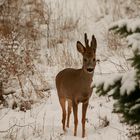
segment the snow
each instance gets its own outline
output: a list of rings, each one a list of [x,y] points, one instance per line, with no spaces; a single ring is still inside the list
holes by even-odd
[[[130,34],[127,38],[128,44],[130,46],[132,46],[132,50],[135,52],[136,51],[140,51],[140,33],[135,33],[131,35]]]
[[[109,86],[114,85],[116,81],[121,80],[121,86],[120,91],[121,95],[125,95],[124,94],[130,95],[131,92],[135,90],[136,84],[135,80],[136,72],[135,70],[130,70],[132,71],[129,71],[122,75],[123,74],[116,74],[103,77],[101,79],[97,79],[95,82],[96,87],[100,87],[98,86],[103,85],[104,92],[105,91],[107,91],[109,87]],[[109,94],[110,96],[113,93],[114,89],[112,89]]]
[[[140,101],[140,99],[138,99],[137,98],[136,103],[139,103]]]
[[[109,78],[107,78],[104,84],[104,90],[107,90],[108,89],[110,85],[114,85],[116,81],[118,81],[121,77],[121,76],[117,74],[118,75],[114,75]]]
[[[96,65],[93,82],[91,86],[95,84],[99,85],[105,83],[103,89],[107,90],[109,86],[114,84],[116,80],[118,80],[123,77],[120,73],[119,75],[116,66],[112,63],[120,64],[121,59],[115,56],[113,56],[105,61],[101,60],[106,53],[103,48],[105,48],[106,44],[102,39],[105,28],[107,24],[111,21],[109,15],[107,18],[107,22],[103,21],[95,23],[96,20],[102,16],[97,0],[64,0],[59,0],[60,4],[60,9],[55,8],[57,0],[53,0],[52,7],[54,9],[54,13],[53,18],[56,18],[56,13],[58,13],[62,10],[66,15],[62,15],[67,17],[73,14],[75,18],[80,17],[80,26],[78,29],[79,32],[73,35],[74,40],[69,44],[65,41],[63,45],[59,44],[56,48],[51,48],[46,50],[42,50],[41,55],[41,59],[43,59],[43,64],[37,64],[36,67],[46,80],[48,84],[40,85],[40,81],[33,79],[31,79],[35,82],[36,86],[40,86],[40,88],[47,85],[51,89],[47,92],[45,92],[45,98],[37,101],[33,106],[32,104],[32,109],[25,112],[19,111],[19,108],[13,110],[10,108],[1,108],[0,113],[0,139],[3,140],[7,139],[28,140],[72,140],[83,140],[81,137],[81,103],[79,106],[79,113],[78,136],[74,137],[73,134],[73,130],[74,126],[73,121],[73,114],[71,114],[70,127],[65,134],[62,129],[61,119],[62,115],[61,109],[57,95],[55,84],[55,77],[58,72],[63,69],[65,65],[65,61],[63,62],[56,57],[57,56],[69,52],[73,60],[80,61],[79,54],[77,54],[75,43],[78,39],[82,42],[84,42],[83,33],[87,32],[90,38],[92,34],[95,34],[98,43],[97,54],[97,58],[101,59],[100,63]],[[127,131],[125,126],[119,122],[120,120],[118,115],[112,113],[113,105],[113,100],[108,101],[107,97],[98,97],[95,93],[94,89],[89,105],[87,113],[86,132],[86,136],[84,139],[93,140],[128,140],[125,135]],[[135,73],[131,71],[124,76],[122,82],[123,85],[121,90],[122,96],[126,91],[128,95],[133,90],[134,82],[133,75],[134,77]],[[127,27],[128,31],[135,31],[137,27],[140,27],[139,21],[137,22],[133,21],[129,22]],[[139,39],[137,34],[134,36],[129,36],[128,39],[130,44],[134,43],[134,50],[136,45],[133,39]],[[31,90],[31,82],[27,81],[23,88],[26,93],[30,89]],[[48,66],[45,55],[47,54],[55,63],[51,66]],[[103,121],[106,117],[109,122],[109,125],[105,127]],[[127,19],[119,23],[119,27],[126,25]],[[41,44],[45,49],[46,40]],[[75,68],[79,68],[82,65],[76,64]],[[19,89],[15,89],[17,93],[20,93]],[[109,94],[113,94],[112,93],[114,89],[109,92]],[[51,0],[46,0],[47,3],[51,2]],[[0,6],[2,2],[5,0],[0,0]],[[133,24],[132,29],[129,25]],[[126,81],[130,80],[131,82]]]
[[[113,85],[112,86],[116,83],[115,82],[122,78],[122,75],[120,74],[113,74],[115,75],[111,75],[100,78],[102,79],[97,79],[95,82],[96,87],[98,87],[103,84],[103,87],[104,91],[108,90],[109,86]],[[111,94],[113,91],[110,91]]]
[[[132,33],[134,34],[132,34],[128,35],[126,39],[127,39],[129,47],[130,46],[131,46],[133,51],[136,52],[134,51],[139,51],[140,49],[140,33],[134,33],[135,32],[138,30],[140,30],[140,19],[136,18],[137,19],[124,19],[117,22],[114,22],[114,23],[110,25],[110,29],[116,28],[116,26],[119,30],[120,29],[124,27],[126,27],[127,32]]]
[[[128,96],[133,90],[134,92],[137,83],[135,82],[136,78],[135,80],[136,75],[136,71],[135,70],[131,70],[131,71],[124,74],[122,78],[120,91],[121,95],[124,95],[126,93]]]
[[[140,29],[140,19],[136,18],[134,19],[125,19],[115,22],[114,23],[110,25],[110,29],[115,27],[122,28],[125,26],[126,26],[126,30],[129,32],[134,32],[138,29]]]
[[[51,97],[49,98],[44,99],[39,103],[36,104],[32,106],[32,109],[26,112],[21,112],[17,110],[13,110],[9,108],[0,110],[0,138],[1,140],[5,138],[10,139],[11,136],[16,139],[20,139],[20,140],[24,139],[29,140],[33,139],[36,140],[54,139],[59,140],[59,139],[66,140],[64,139],[71,140],[71,139],[78,140],[82,140],[81,135],[81,115],[82,117],[81,109],[82,107],[80,103],[79,106],[79,110],[78,114],[79,114],[78,134],[75,138],[73,135],[73,126],[74,128],[73,119],[73,114],[71,114],[70,126],[69,130],[67,127],[67,132],[64,133],[62,129],[61,118],[61,108],[59,104],[59,102],[56,91],[54,88],[52,91],[51,89]],[[91,139],[102,140],[100,139],[110,140],[113,138],[116,140],[120,137],[124,138],[123,140],[127,139],[126,138],[124,132],[126,131],[124,126],[123,125],[119,123],[119,119],[117,115],[112,113],[111,114],[113,101],[109,102],[106,102],[105,98],[99,98],[99,97],[95,99],[94,95],[93,95],[90,101],[87,114],[86,132],[86,136],[85,139],[93,140]],[[109,120],[110,124],[106,127],[102,126],[103,122],[103,121],[98,118],[100,117],[104,119],[106,115],[108,120]],[[6,131],[10,128],[12,128],[8,131]]]
[[[134,111],[140,108],[140,103],[138,104],[136,104],[130,108],[129,113],[129,114],[133,114],[133,112],[136,112]]]

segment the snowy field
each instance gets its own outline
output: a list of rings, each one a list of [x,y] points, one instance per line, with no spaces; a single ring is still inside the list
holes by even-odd
[[[60,64],[51,67],[47,66],[45,61],[44,50],[42,50],[42,58],[44,62],[44,65],[39,64],[36,66],[40,71],[43,76],[46,80],[49,86],[50,90],[44,92],[45,98],[38,101],[32,105],[31,110],[27,110],[26,112],[19,111],[19,108],[13,110],[10,108],[4,108],[0,105],[0,140],[84,140],[128,140],[127,136],[126,138],[127,129],[125,125],[120,123],[120,118],[119,114],[112,114],[113,105],[114,101],[110,98],[106,97],[99,97],[95,92],[95,88],[93,91],[88,108],[86,119],[86,137],[82,139],[82,131],[81,118],[82,114],[81,108],[81,104],[79,104],[78,116],[79,120],[78,127],[78,133],[77,137],[73,136],[74,124],[73,117],[73,113],[71,114],[70,123],[70,128],[67,128],[67,131],[64,133],[62,129],[61,119],[62,115],[61,108],[59,102],[55,85],[55,77],[58,72],[64,68],[64,66],[60,66]],[[121,65],[126,66],[124,59],[120,58],[116,55],[109,57],[108,52],[104,50],[107,42],[104,41],[104,33],[106,32],[107,26],[111,23],[110,15],[103,17],[98,5],[97,0],[65,0],[64,5],[67,6],[63,9],[68,17],[70,13],[71,14],[75,14],[75,18],[80,17],[80,30],[79,34],[75,38],[83,42],[83,35],[86,31],[90,37],[94,33],[97,39],[98,44],[97,49],[97,59],[100,59],[100,63],[96,65],[96,69],[94,74],[93,81],[100,82],[104,78],[109,81],[110,81],[109,77],[116,75],[118,72],[117,66]],[[72,46],[70,46],[68,49],[76,60],[79,56],[76,52],[76,46],[74,51]],[[57,53],[61,56],[61,48],[60,50],[60,54],[57,50],[53,55],[53,49],[49,49],[47,54],[51,55],[55,59]],[[125,50],[126,54],[128,54],[128,59],[130,56],[129,50]],[[74,46],[76,41],[70,43]],[[43,42],[42,44],[43,48],[46,44]],[[52,3],[52,7],[56,5]],[[100,18],[100,22],[98,22],[98,18]],[[81,65],[76,66],[81,68]],[[58,0],[63,2],[64,0]],[[79,57],[79,62],[81,59]]]

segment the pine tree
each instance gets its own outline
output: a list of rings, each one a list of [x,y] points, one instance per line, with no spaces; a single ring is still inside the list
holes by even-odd
[[[110,29],[111,32],[112,30],[114,34],[120,34],[122,38],[126,38],[128,42],[128,47],[132,48],[133,54],[133,56],[127,61],[131,62],[132,69],[129,71],[123,74],[113,77],[111,82],[107,83],[107,81],[105,80],[97,84],[95,84],[95,86],[97,90],[96,91],[100,96],[103,95],[107,95],[112,96],[115,101],[116,99],[116,101],[113,106],[113,112],[122,114],[121,122],[126,124],[132,127],[136,127],[135,132],[132,132],[131,138],[133,136],[140,138],[140,20],[138,19],[130,19],[128,20],[122,20],[113,24]]]

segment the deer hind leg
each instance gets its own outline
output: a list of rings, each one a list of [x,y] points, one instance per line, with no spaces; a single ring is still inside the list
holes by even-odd
[[[72,107],[72,101],[70,100],[68,100],[68,111],[67,122],[67,126],[69,129],[69,124],[71,111]]]
[[[62,122],[64,132],[66,129],[65,128],[66,114],[66,109],[65,105],[66,103],[66,99],[65,98],[61,98],[59,99],[62,110]]]
[[[74,102],[72,102],[73,109],[74,119],[74,136],[78,135],[77,134],[77,130],[78,120],[78,104]]]
[[[83,102],[82,109],[82,137],[85,137],[85,121],[86,115],[88,104],[88,102],[84,103]]]

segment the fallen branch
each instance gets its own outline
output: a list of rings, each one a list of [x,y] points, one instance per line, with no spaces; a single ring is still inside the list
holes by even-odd
[[[34,129],[32,125],[30,125],[34,123],[29,123],[31,124],[23,125],[19,125],[15,124],[10,127],[6,130],[0,131],[0,133],[5,133],[11,130],[12,128],[17,127],[32,127],[30,128]]]
[[[44,88],[37,90],[38,91],[45,92],[51,90],[50,88]]]

